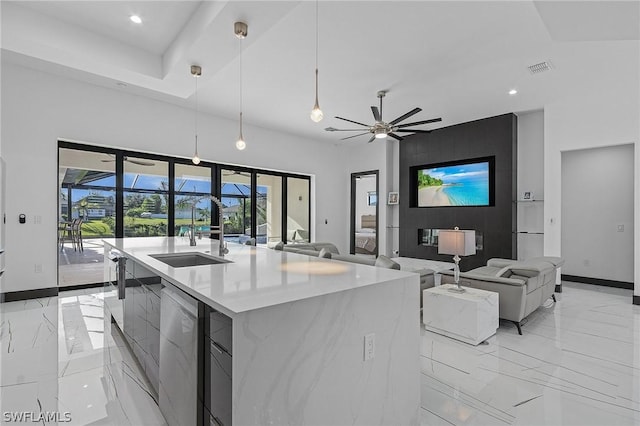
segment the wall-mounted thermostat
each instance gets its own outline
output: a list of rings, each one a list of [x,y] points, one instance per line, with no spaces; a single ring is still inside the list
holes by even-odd
[[[19,217],[19,223],[21,224],[25,224],[26,222],[26,215],[24,214],[20,214]]]

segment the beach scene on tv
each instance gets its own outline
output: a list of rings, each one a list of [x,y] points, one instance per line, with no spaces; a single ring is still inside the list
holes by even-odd
[[[484,162],[466,164],[418,170],[417,178],[418,182],[418,207],[461,206],[489,206],[489,162]]]

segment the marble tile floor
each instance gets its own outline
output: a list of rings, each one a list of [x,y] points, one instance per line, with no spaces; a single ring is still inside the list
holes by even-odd
[[[68,286],[98,283],[102,282],[104,278],[104,256],[102,239],[85,239],[83,243],[84,247],[84,251],[77,251],[72,248],[70,243],[66,245],[58,252],[58,286],[62,288]]]
[[[63,419],[70,418],[69,422],[44,421],[39,424],[104,425],[165,425],[164,420],[150,391],[150,387],[136,362],[125,348],[122,338],[109,321],[105,321],[103,313],[103,293],[96,288],[61,292],[58,297],[0,304],[0,337],[1,341],[0,368],[0,424],[17,424],[7,421],[4,412],[30,412],[39,417],[42,413]],[[30,420],[18,424],[33,424]]]
[[[564,292],[556,295],[558,301],[555,305],[550,301],[531,315],[523,327],[523,336],[518,335],[514,325],[501,321],[497,334],[480,346],[471,346],[422,329],[421,366],[421,423],[428,425],[640,425],[640,306],[631,305],[632,291],[613,289],[582,284],[564,283]]]
[[[429,425],[640,425],[640,306],[631,305],[631,291],[565,283],[556,305],[550,302],[530,316],[520,337],[512,324],[501,321],[499,331],[484,344],[473,346],[421,329],[421,424]],[[0,413],[16,411],[69,413],[72,425],[161,425],[165,423],[137,364],[126,349],[120,336],[102,316],[103,294],[94,289],[61,292],[58,297],[0,304]],[[0,424],[16,424],[6,422],[3,414]]]

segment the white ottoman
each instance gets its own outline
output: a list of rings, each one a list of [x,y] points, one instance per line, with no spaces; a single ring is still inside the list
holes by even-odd
[[[457,286],[450,284],[446,284],[423,290],[423,322],[426,329],[470,344],[477,345],[496,333],[498,326],[498,293],[465,287],[465,293],[456,293],[447,290]]]

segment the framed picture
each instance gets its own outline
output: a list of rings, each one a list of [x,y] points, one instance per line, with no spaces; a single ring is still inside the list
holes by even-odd
[[[388,195],[388,205],[397,205],[399,202],[399,193],[397,192],[389,192]]]
[[[533,200],[533,193],[530,191],[525,191],[523,194],[523,200]]]
[[[376,206],[377,204],[377,192],[373,191],[369,191],[371,192],[367,192],[367,204],[370,206]]]

